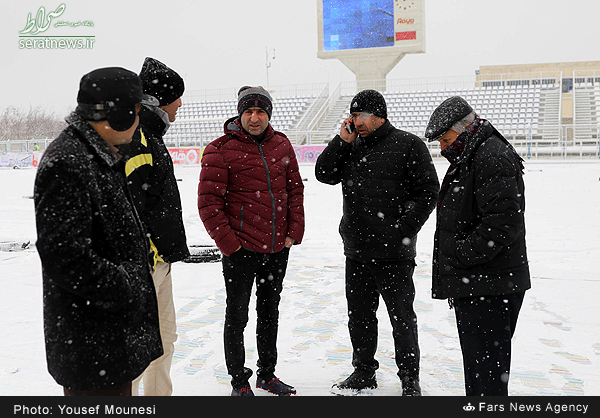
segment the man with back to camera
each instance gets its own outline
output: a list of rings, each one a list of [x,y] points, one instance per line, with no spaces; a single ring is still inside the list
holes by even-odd
[[[419,377],[420,361],[416,315],[413,308],[415,293],[413,278],[415,263],[417,234],[435,207],[438,195],[439,183],[430,153],[422,140],[416,136],[395,128],[387,118],[387,107],[383,95],[375,90],[362,90],[351,100],[349,117],[343,121],[339,135],[335,136],[318,158],[315,168],[316,178],[321,182],[333,185],[341,183],[343,195],[343,214],[339,228],[346,258],[346,295],[349,319],[348,325],[353,349],[353,372],[347,379],[334,385],[334,389],[356,391],[377,387],[376,372],[378,365],[375,355],[377,347],[377,312],[380,294],[386,304],[392,326],[398,375],[402,383],[402,395],[421,396]]]
[[[144,396],[171,396],[173,389],[170,371],[174,349],[174,344],[177,339],[176,316],[173,297],[171,268],[173,263],[183,260],[189,256],[189,252],[182,215],[182,205],[172,160],[163,138],[171,123],[175,121],[177,112],[182,103],[181,98],[184,91],[184,81],[175,71],[156,59],[147,56],[139,74],[145,93],[156,98],[158,102],[156,106],[144,104],[139,112],[140,123],[131,143],[121,146],[119,150],[126,160],[126,171],[129,188],[138,212],[147,230],[154,256],[153,265],[153,278],[158,300],[160,326],[164,355],[152,362],[143,375],[134,380],[132,392],[134,396],[139,394],[139,385],[143,378]]]
[[[43,275],[44,327],[48,370],[67,396],[114,395],[131,396],[131,382],[155,359],[162,355],[155,290],[152,281],[149,248],[143,225],[137,215],[125,182],[124,163],[118,154],[118,147],[130,141],[139,122],[138,113],[142,103],[155,103],[155,99],[143,94],[140,78],[136,74],[123,68],[113,67],[95,70],[83,76],[80,83],[76,110],[67,118],[68,126],[47,148],[39,164],[35,182],[34,197],[38,238],[36,245],[42,264]]]
[[[199,213],[205,227],[223,255],[223,271],[227,296],[224,333],[225,358],[228,371],[232,378],[232,396],[253,396],[249,381],[253,371],[245,366],[244,330],[248,320],[248,310],[253,284],[256,279],[257,340],[258,362],[256,386],[278,395],[293,395],[297,391],[275,376],[277,357],[276,339],[277,341],[280,296],[291,246],[301,243],[304,232],[304,189],[294,149],[285,135],[273,129],[269,123],[273,108],[272,99],[269,93],[261,87],[244,86],[238,91],[238,115],[224,122],[225,135],[208,144],[203,154],[198,194]]]
[[[441,103],[431,115],[425,134],[429,141],[439,140],[443,156],[451,162],[440,189],[434,245],[432,284],[432,297],[438,299],[449,299],[450,306],[454,308],[463,359],[466,396],[507,396],[511,354],[511,342],[526,290],[531,287],[525,239],[523,160],[509,142],[486,120],[480,118],[462,97],[454,96]]]

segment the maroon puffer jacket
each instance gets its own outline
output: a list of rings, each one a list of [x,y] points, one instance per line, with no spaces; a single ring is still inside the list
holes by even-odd
[[[207,146],[203,153],[198,194],[198,207],[200,216],[209,234],[223,254],[230,256],[240,245],[249,250],[262,253],[278,252],[283,250],[286,236],[292,237],[297,245],[301,242],[304,232],[303,185],[294,149],[286,136],[268,125],[262,144],[257,142],[241,128],[238,118],[234,117],[225,122],[225,135],[217,139]]]

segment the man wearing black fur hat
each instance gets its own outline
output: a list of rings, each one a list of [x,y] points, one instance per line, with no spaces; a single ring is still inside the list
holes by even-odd
[[[393,330],[396,363],[404,395],[421,395],[419,379],[420,361],[416,315],[413,308],[415,293],[413,278],[415,263],[417,234],[432,212],[438,197],[439,183],[430,153],[422,140],[416,136],[393,127],[387,118],[387,108],[383,95],[375,90],[363,90],[351,100],[350,115],[342,124],[339,135],[335,136],[317,160],[315,171],[318,181],[333,185],[342,183],[343,201],[343,215],[339,229],[343,240],[346,259],[346,295],[348,306],[350,336],[353,347],[353,361],[354,371],[347,379],[334,385],[335,389],[358,391],[377,387],[376,374],[378,363],[374,358],[377,347],[377,322],[376,313],[381,295],[386,305]]]
[[[429,141],[440,141],[443,156],[451,163],[441,187],[437,209],[437,224],[434,241],[432,297],[439,299],[448,299],[454,309],[463,357],[466,396],[507,396],[511,353],[511,341],[526,290],[531,287],[525,239],[523,161],[506,139],[486,120],[480,119],[469,104],[457,95],[444,101],[432,114],[425,133]]]
[[[130,142],[139,121],[137,114],[142,103],[152,103],[154,99],[143,94],[141,82],[137,74],[122,68],[110,67],[92,71],[81,79],[76,111],[67,118],[68,126],[48,147],[42,158],[36,175],[34,197],[38,238],[36,246],[40,256],[43,270],[44,326],[48,370],[67,395],[131,395],[131,383],[155,359],[162,355],[155,289],[152,281],[148,240],[127,189],[123,161],[117,153],[119,146]]]
[[[172,263],[183,260],[189,255],[182,215],[182,206],[172,160],[166,146],[163,141],[163,137],[171,123],[175,121],[178,108],[182,105],[181,97],[184,91],[184,81],[176,72],[158,60],[147,57],[139,74],[145,92],[158,100],[157,106],[143,105],[140,112],[140,123],[131,143],[120,147],[120,152],[126,160],[126,170],[129,187],[137,210],[147,229],[151,247],[154,253],[153,268],[153,277],[158,299],[160,326],[164,353],[162,357],[154,361],[142,375],[133,382],[133,395],[139,395],[139,382],[143,379],[145,396],[168,396],[172,394],[172,382],[169,375],[176,338],[176,320],[172,289],[172,280],[171,271]]]

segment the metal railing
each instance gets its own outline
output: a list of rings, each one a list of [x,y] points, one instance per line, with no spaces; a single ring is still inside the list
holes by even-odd
[[[570,125],[557,127],[561,133],[560,139],[509,139],[509,141],[524,159],[565,159],[576,159],[585,160],[600,159],[600,142],[597,137],[590,140],[566,139],[568,136],[567,131],[574,128]],[[27,148],[32,149],[32,144],[41,141],[19,141],[22,151],[18,149],[6,152],[5,144],[0,143],[0,167],[22,167],[31,166],[32,162],[33,151],[26,151]],[[328,133],[316,131],[305,131],[308,140],[308,144],[325,146],[328,141],[323,142],[311,141],[311,135],[319,136],[319,140]],[[439,142],[425,143],[434,158],[441,158]],[[202,148],[201,143],[191,143],[167,144],[167,146],[177,148]],[[330,132],[329,137],[333,138]]]
[[[558,87],[561,85],[562,71],[550,71],[548,72],[497,74],[490,74],[455,76],[411,78],[361,81],[361,86],[371,88],[383,92],[445,91],[468,90],[475,88],[492,88],[516,86],[535,86],[533,85]],[[341,83],[341,94],[354,96],[357,92],[357,81],[346,81]]]

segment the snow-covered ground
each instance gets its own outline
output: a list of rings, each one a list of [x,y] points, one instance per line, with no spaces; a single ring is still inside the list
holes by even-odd
[[[533,289],[527,292],[513,343],[513,360],[509,391],[513,395],[600,395],[600,238],[600,161],[530,161],[526,163],[527,235]],[[306,233],[303,245],[293,247],[281,302],[278,377],[297,388],[298,395],[330,395],[330,385],[351,373],[351,348],[348,335],[344,283],[344,258],[337,228],[341,213],[341,186],[328,186],[315,181],[313,164],[300,166],[305,182]],[[173,273],[179,337],[172,368],[175,395],[230,395],[230,388],[222,348],[222,329],[225,305],[225,295],[220,263],[176,263]],[[62,390],[47,372],[43,339],[40,261],[34,248],[23,251],[0,251],[0,395],[62,395]],[[421,354],[421,382],[425,395],[463,395],[462,363],[453,312],[444,301],[434,300],[430,297],[432,240],[435,223],[433,214],[419,235],[417,266],[415,274],[416,298]],[[36,237],[32,193],[35,169],[0,169],[0,241],[35,242]],[[189,244],[212,244],[196,211],[196,192],[199,167],[180,167],[176,169],[183,201],[185,222]],[[389,320],[381,302],[380,313],[378,389],[372,392],[376,395],[399,395],[400,386],[396,373]],[[246,333],[247,365],[255,369],[256,357],[253,314]],[[435,162],[441,179],[448,165],[444,160]]]

